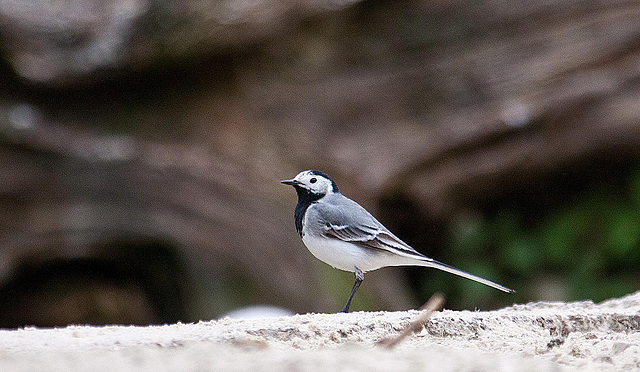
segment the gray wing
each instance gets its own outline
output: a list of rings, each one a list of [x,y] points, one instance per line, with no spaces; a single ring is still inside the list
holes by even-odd
[[[319,209],[319,213],[322,219],[322,229],[325,236],[357,244],[368,248],[388,251],[395,254],[399,254],[427,260],[431,260],[418,252],[393,234],[359,204],[341,195],[336,195]]]
[[[317,209],[319,219],[318,224],[324,236],[349,242],[368,248],[381,250],[407,257],[415,258],[421,261],[423,266],[433,267],[450,273],[464,277],[509,293],[515,291],[496,283],[424,256],[398,238],[387,229],[360,205],[340,194],[333,195]]]

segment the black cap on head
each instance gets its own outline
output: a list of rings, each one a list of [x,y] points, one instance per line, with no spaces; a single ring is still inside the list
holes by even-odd
[[[325,178],[331,181],[332,185],[332,191],[335,192],[339,192],[338,186],[328,174],[322,171],[316,170],[310,170],[311,174],[324,177]]]

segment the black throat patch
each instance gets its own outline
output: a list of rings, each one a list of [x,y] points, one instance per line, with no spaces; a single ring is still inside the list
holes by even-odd
[[[307,210],[309,206],[325,196],[325,194],[320,194],[312,193],[308,190],[300,187],[295,187],[298,197],[298,202],[296,206],[294,214],[295,226],[298,233],[302,238],[303,221]]]

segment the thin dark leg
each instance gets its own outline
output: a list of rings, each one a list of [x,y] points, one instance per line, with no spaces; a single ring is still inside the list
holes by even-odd
[[[356,267],[355,270],[355,282],[350,295],[346,304],[342,310],[339,312],[347,313],[349,310],[350,305],[353,298],[356,292],[360,286],[364,279],[364,274],[361,270]]]

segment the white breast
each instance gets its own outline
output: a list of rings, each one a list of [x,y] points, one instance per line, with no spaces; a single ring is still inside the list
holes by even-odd
[[[386,266],[406,265],[407,263],[395,262],[399,259],[406,260],[399,256],[392,255],[376,250],[364,248],[354,244],[320,236],[314,236],[308,234],[302,237],[302,240],[312,254],[318,259],[336,268],[341,270],[354,272],[356,267],[363,272],[372,271],[380,268]]]
[[[351,272],[355,272],[356,267],[364,272],[375,270],[387,266],[410,265],[419,265],[423,263],[418,260],[402,255],[395,254],[383,250],[363,247],[359,245],[323,235],[322,227],[321,223],[310,223],[309,218],[317,219],[318,217],[313,209],[315,206],[311,205],[304,216],[302,240],[310,252],[318,259],[338,269]]]

